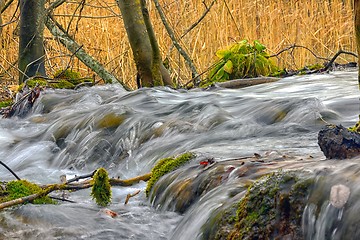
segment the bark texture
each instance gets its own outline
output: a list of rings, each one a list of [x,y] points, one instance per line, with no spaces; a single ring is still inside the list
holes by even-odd
[[[24,82],[27,78],[32,77],[38,75],[42,76],[46,76],[45,65],[44,66],[45,53],[43,43],[44,20],[45,8],[45,0],[20,0],[20,20],[19,61],[19,83]]]
[[[356,39],[357,48],[358,56],[360,56],[360,0],[354,0],[354,23]],[[359,89],[360,87],[360,73],[359,71],[358,79],[359,85]],[[360,66],[360,57],[358,57],[358,66]]]
[[[165,84],[168,85],[172,85],[169,73],[168,72],[163,65],[158,49],[157,43],[144,2],[141,0],[128,1],[124,0],[117,0],[117,3],[120,9],[130,44],[132,49],[137,70],[140,76],[141,87],[151,87]]]
[[[360,155],[360,134],[356,132],[352,132],[342,126],[332,125],[328,125],[321,130],[318,135],[318,143],[326,158],[331,159],[345,159],[354,157]]]

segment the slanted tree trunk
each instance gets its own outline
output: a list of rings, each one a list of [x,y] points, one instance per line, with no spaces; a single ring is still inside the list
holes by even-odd
[[[2,18],[2,14],[0,11],[0,41],[2,38],[2,29],[3,29],[2,25],[3,23]],[[5,4],[5,0],[0,0],[0,9],[2,9],[3,8]]]
[[[358,66],[360,66],[360,0],[354,0],[354,15],[355,15],[354,19],[354,23],[356,39],[357,48],[358,56]],[[358,75],[359,89],[360,87],[360,71]]]
[[[131,1],[125,0],[116,0],[121,12],[126,30],[133,53],[136,66],[140,77],[141,87],[150,87],[164,85],[172,85],[172,81],[168,72],[162,63],[159,49],[145,4],[145,0],[135,0]]]
[[[45,57],[45,53],[43,43],[44,18],[45,10],[45,0],[20,0],[20,23],[19,56],[19,68],[20,72],[19,77],[19,83],[24,82],[27,78],[32,77],[36,75],[46,76],[44,61]]]

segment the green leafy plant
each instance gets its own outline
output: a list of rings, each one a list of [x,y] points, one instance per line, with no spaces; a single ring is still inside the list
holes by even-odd
[[[349,131],[360,133],[360,120],[354,125],[354,126],[348,128]],[[359,119],[360,119],[360,115],[359,114]]]
[[[99,168],[96,172],[93,177],[94,184],[93,184],[92,188],[91,195],[98,205],[104,207],[108,205],[111,201],[111,197],[112,193],[111,190],[111,186],[109,182],[109,179],[107,171],[103,168]]]
[[[266,47],[258,41],[254,41],[251,45],[247,40],[243,40],[239,42],[228,47],[224,49],[221,49],[216,52],[216,55],[220,60],[213,65],[209,72],[208,79],[199,86],[206,87],[216,82],[222,82],[227,81],[233,79],[244,78],[248,78],[262,76],[267,76],[278,73],[278,68],[269,58],[269,54],[265,51]]]

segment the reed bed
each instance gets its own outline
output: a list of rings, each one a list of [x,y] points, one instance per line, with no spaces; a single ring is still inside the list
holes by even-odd
[[[216,60],[215,55],[216,51],[242,39],[257,40],[266,45],[270,54],[274,54],[294,44],[308,47],[319,57],[331,58],[339,49],[356,52],[353,25],[352,0],[311,0],[307,1],[289,0],[217,0],[203,20],[191,31],[187,35],[182,36],[193,23],[197,21],[211,4],[213,0],[196,1],[192,0],[162,0],[161,4],[169,22],[176,34],[179,41],[194,61],[199,73],[206,72],[209,67]],[[54,12],[56,18],[84,49],[103,64],[117,77],[133,88],[136,86],[135,81],[136,70],[131,50],[122,21],[120,12],[114,0],[87,0],[84,6],[79,6],[79,1],[69,1]],[[148,3],[154,28],[157,35],[163,58],[170,60],[172,78],[180,83],[187,82],[191,77],[191,73],[188,67],[174,47],[152,3]],[[2,34],[2,43],[0,51],[0,70],[2,74],[1,83],[17,81],[18,75],[16,68],[18,53],[18,41],[17,28],[18,20],[3,27]],[[74,57],[45,30],[45,44],[47,57],[46,66],[50,76],[55,70],[68,67],[80,72],[85,76],[94,75],[91,71]],[[296,48],[291,51],[287,51],[273,59],[283,68],[296,69],[309,64],[321,63],[325,60],[317,58],[309,51],[303,48]],[[15,3],[3,13],[3,24],[18,18],[18,12]],[[339,61],[346,62],[356,60],[352,57],[343,55]]]

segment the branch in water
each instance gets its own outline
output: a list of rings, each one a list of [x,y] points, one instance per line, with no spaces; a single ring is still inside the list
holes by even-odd
[[[52,192],[58,190],[70,190],[75,191],[83,189],[91,188],[93,186],[94,182],[92,178],[81,182],[75,183],[71,183],[83,178],[93,177],[95,170],[93,173],[77,177],[74,178],[65,183],[61,184],[53,184],[42,186],[40,187],[43,189],[41,192],[24,197],[5,202],[0,203],[0,209],[2,209],[29,202],[47,195]],[[110,186],[131,186],[140,182],[141,181],[148,181],[151,176],[151,172],[143,175],[128,179],[121,180],[123,179],[109,179]],[[138,194],[138,192],[132,194],[129,198],[134,196]]]

